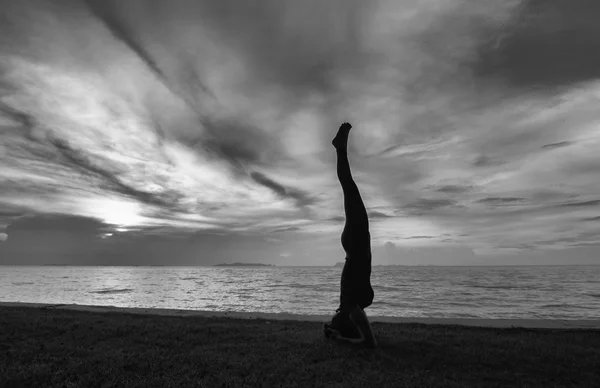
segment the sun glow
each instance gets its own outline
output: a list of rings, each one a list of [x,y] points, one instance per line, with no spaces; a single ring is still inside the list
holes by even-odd
[[[108,199],[104,200],[95,200],[89,204],[91,208],[91,213],[95,216],[101,219],[106,223],[121,227],[125,227],[139,225],[143,222],[143,218],[140,214],[141,210],[139,204],[131,202],[113,199]]]

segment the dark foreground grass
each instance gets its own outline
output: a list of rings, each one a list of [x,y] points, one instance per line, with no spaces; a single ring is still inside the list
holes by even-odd
[[[2,307],[0,311],[0,387],[332,387],[600,387],[600,331],[584,330],[552,330],[498,329],[411,324],[373,324],[380,346],[377,350],[364,350],[322,339],[322,324],[292,321],[242,320],[223,318],[145,316],[120,313],[94,313],[47,309]]]

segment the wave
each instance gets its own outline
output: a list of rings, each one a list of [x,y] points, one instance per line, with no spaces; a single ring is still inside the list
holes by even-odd
[[[477,315],[466,313],[452,313],[451,316],[458,318],[479,318],[479,316]],[[446,317],[445,315],[444,317]]]
[[[274,283],[276,284],[265,284],[261,286],[264,288],[268,288],[266,289],[273,288],[290,288],[290,286],[286,284],[278,283]]]
[[[465,286],[473,288],[491,289],[510,290],[539,290],[539,287],[531,286],[524,286],[496,285],[492,285],[486,286],[488,285],[470,284],[464,284]]]
[[[96,294],[112,294],[129,293],[134,291],[133,289],[125,288],[123,289],[106,289],[94,291],[90,291],[89,293]]]
[[[404,289],[410,290],[412,288],[407,287],[399,288],[401,287],[393,286],[385,286],[373,284],[372,286],[375,291],[383,292],[390,291],[401,291]]]
[[[408,304],[402,303],[398,303],[391,301],[389,301],[377,300],[373,302],[373,305],[379,306],[383,306],[402,307],[410,307],[410,305]]]
[[[467,307],[480,307],[479,305],[467,302],[455,301],[445,301],[441,304],[444,305],[456,306]]]
[[[30,285],[34,284],[34,282],[12,282],[12,285]]]
[[[315,284],[299,284],[295,283],[294,285],[293,283],[291,284],[286,285],[286,288],[297,289],[306,289],[318,291],[322,286]],[[275,285],[272,285],[272,287],[275,287]]]
[[[592,309],[593,307],[578,305],[568,304],[565,303],[561,304],[546,304],[538,307],[543,308],[565,308],[584,309]]]

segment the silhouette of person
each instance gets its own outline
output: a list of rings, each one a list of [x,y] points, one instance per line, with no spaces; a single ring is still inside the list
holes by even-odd
[[[347,145],[349,133],[352,127],[349,123],[343,123],[332,142],[337,154],[337,175],[342,188],[344,199],[344,206],[346,221],[341,237],[341,244],[346,253],[345,263],[341,277],[340,304],[330,323],[324,325],[325,337],[354,344],[360,344],[370,347],[376,347],[377,343],[364,309],[372,304],[374,297],[374,292],[370,283],[371,267],[371,250],[369,226],[367,213],[358,188],[352,177],[347,152]]]

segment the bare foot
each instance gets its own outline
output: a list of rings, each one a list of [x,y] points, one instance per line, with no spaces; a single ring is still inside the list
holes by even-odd
[[[332,145],[339,151],[346,151],[347,147],[348,138],[350,129],[352,128],[351,124],[347,123],[343,123],[340,127],[337,134],[333,140]]]

